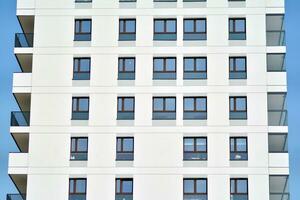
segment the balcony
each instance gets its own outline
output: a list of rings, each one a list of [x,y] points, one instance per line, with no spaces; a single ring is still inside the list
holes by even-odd
[[[11,112],[11,126],[30,126],[30,113],[29,111],[25,112],[21,111],[15,111]]]
[[[9,164],[8,164],[10,168],[22,167],[24,168],[28,166],[28,153],[10,153],[9,156]]]
[[[271,14],[266,16],[266,32],[267,46],[285,46],[285,32],[284,19],[284,15],[282,14]]]
[[[291,199],[289,197],[289,176],[287,175],[271,175],[269,176],[270,194],[270,200],[287,200]]]
[[[287,110],[286,99],[286,93],[268,93],[268,125],[271,126],[287,126],[288,124]]]
[[[26,194],[7,194],[6,200],[26,200]]]
[[[23,10],[34,9],[35,7],[35,0],[17,0],[17,10]]]
[[[13,87],[31,87],[31,82],[32,74],[30,73],[14,73],[13,76]]]
[[[15,47],[20,48],[32,48],[33,46],[33,33],[16,33],[15,36]]]

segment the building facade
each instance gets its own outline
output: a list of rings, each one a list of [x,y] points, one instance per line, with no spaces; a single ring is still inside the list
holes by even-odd
[[[20,194],[7,194],[7,200],[114,200],[221,200],[289,200],[288,184],[289,166],[287,144],[288,131],[286,98],[287,90],[285,55],[284,0],[109,0],[17,0],[17,15],[23,33],[16,33],[14,52],[22,73],[15,73],[13,79],[13,93],[21,110],[11,113],[11,133],[21,152],[9,154],[9,174]]]

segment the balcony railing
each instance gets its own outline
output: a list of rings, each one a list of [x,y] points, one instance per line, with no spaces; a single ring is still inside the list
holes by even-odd
[[[7,194],[6,200],[26,200],[26,194]]]
[[[268,125],[271,126],[287,126],[288,122],[288,114],[287,110],[269,110],[268,113]]]
[[[29,126],[30,124],[30,112],[14,111],[15,112],[11,112],[11,126]]]
[[[72,120],[88,120],[89,118],[89,112],[87,111],[73,111],[72,114]]]
[[[270,200],[289,200],[290,198],[290,197],[289,193],[270,193]]]
[[[19,47],[24,48],[29,47],[33,47],[33,35],[34,37],[33,33],[16,33],[15,36],[15,47]]]
[[[267,31],[267,46],[285,46],[285,31]]]
[[[207,72],[184,72],[183,78],[186,80],[193,79],[207,79]]]

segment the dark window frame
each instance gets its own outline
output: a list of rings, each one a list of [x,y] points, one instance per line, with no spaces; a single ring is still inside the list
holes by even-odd
[[[192,97],[187,96],[183,98],[183,111],[186,112],[205,112],[206,114],[207,110],[207,97],[205,96],[196,96],[198,97],[190,96]],[[194,110],[186,110],[185,107],[185,99],[193,99],[194,103]],[[200,110],[197,110],[197,99],[205,99],[206,104],[205,105],[205,109],[204,111]]]
[[[247,112],[247,97],[245,96],[231,96],[229,99],[229,108],[230,112]],[[236,100],[239,99],[241,99],[239,98],[245,99],[245,110],[237,110],[236,106],[237,108],[237,105]],[[231,99],[234,99],[234,108],[232,111],[231,106]]]
[[[184,34],[207,34],[207,19],[205,18],[184,18],[183,25],[183,30]],[[190,32],[185,31],[185,21],[191,21],[191,20],[193,21],[194,31]],[[205,30],[204,32],[200,31],[201,32],[196,31],[197,29],[197,20],[205,21]]]
[[[76,37],[75,36],[78,35],[87,35],[89,34],[91,38],[92,32],[92,19],[75,19],[74,33],[74,40],[77,41],[91,41],[89,40],[76,40]],[[82,29],[82,23],[84,22],[88,22],[86,21],[90,22],[89,32],[83,32]],[[79,23],[79,30],[77,33],[76,27],[77,29],[76,25],[78,21]]]
[[[246,153],[248,155],[248,141],[248,137],[238,136],[237,137],[233,136],[229,138],[229,144],[230,154],[233,153],[237,154],[240,153]],[[240,139],[245,139],[246,141],[246,151],[241,151],[237,150],[237,140]],[[248,156],[247,156],[247,159],[229,159],[232,161],[243,161],[248,160]],[[234,141],[234,150],[231,149],[231,142],[232,138]]]
[[[74,74],[90,74],[91,70],[91,58],[89,57],[74,57],[73,60],[73,80],[78,80],[80,79],[75,79],[74,76]],[[86,60],[84,59],[89,60],[89,71],[83,71],[79,70],[81,69],[81,62],[79,61],[84,60]],[[79,66],[75,66],[77,60],[78,64],[78,65]],[[76,71],[75,70],[76,67],[79,69]],[[88,79],[84,79],[82,80],[86,80]]]
[[[82,112],[86,113],[84,112],[89,112],[89,108],[90,101],[89,97],[72,97],[72,112],[74,112],[78,113]],[[86,111],[84,111],[80,110],[80,105],[79,101],[83,99],[87,99],[88,101],[88,110]],[[76,108],[74,111],[74,100],[77,100],[76,104]]]
[[[248,198],[249,189],[248,178],[230,178],[230,195],[247,195]],[[247,183],[247,191],[246,193],[240,192],[238,192],[238,184],[237,184],[240,180],[244,181],[245,179]],[[232,185],[231,186],[232,182],[233,180],[234,182],[234,192],[231,191]]]
[[[135,70],[136,65],[136,61],[135,57],[119,57],[118,60],[118,73],[135,73],[136,69]],[[132,71],[128,71],[124,70],[126,69],[126,65],[125,63],[127,62],[124,62],[128,59],[133,59],[134,63],[134,70]],[[122,67],[121,65],[122,70],[120,72],[120,61],[122,61]]]
[[[135,97],[129,96],[131,97],[127,96],[120,96],[122,97],[118,97],[117,102],[117,111],[120,112],[124,113],[127,112],[134,112],[135,110]],[[125,102],[124,104],[125,99],[132,99],[133,101],[133,106],[132,110],[126,110],[124,109],[125,107]],[[122,101],[122,108],[120,111],[119,108],[119,99],[123,100]]]
[[[208,193],[208,182],[207,178],[184,178],[183,181],[183,194],[186,195],[207,195]],[[194,183],[194,192],[192,193],[187,193],[185,192],[184,181],[186,181],[187,180],[192,180]],[[202,193],[204,192],[197,192],[197,182],[198,180],[203,181],[201,180],[205,180],[206,184],[206,192]]]
[[[153,60],[153,73],[177,73],[177,58],[175,57],[154,57]],[[156,71],[155,68],[155,60],[157,59],[162,59],[163,61],[163,70],[161,71]],[[170,59],[174,59],[175,61],[175,69],[173,70],[169,70],[165,69],[167,68],[167,60]]]
[[[119,153],[134,153],[134,137],[117,137],[116,140],[117,141],[116,146],[116,152]],[[126,139],[132,139],[133,145],[132,151],[125,151],[123,147],[124,145],[124,140]],[[121,142],[121,151],[118,150],[118,140],[122,141]]]
[[[166,97],[156,96],[152,98],[152,112],[176,112],[176,97]],[[166,108],[166,100],[168,99],[175,99],[175,109],[173,110],[168,110],[164,109]],[[155,110],[154,107],[154,100],[156,99],[163,99],[163,110]]]
[[[120,36],[122,34],[136,34],[136,20],[135,18],[123,18],[119,19],[119,32]],[[132,32],[129,31],[128,33],[126,30],[126,22],[127,22],[129,21],[134,21],[134,26],[135,24],[134,28],[135,30]],[[123,24],[123,30],[121,30],[121,21]]]
[[[156,18],[155,20],[154,18],[153,28],[154,34],[177,34],[177,19],[175,18]],[[164,25],[163,32],[157,32],[155,26],[155,22],[158,21],[163,21]],[[167,31],[167,21],[175,21],[175,32],[171,32]]]
[[[202,137],[204,136],[199,137],[195,137],[187,136],[189,137],[184,137],[183,140],[183,153],[206,153],[207,155],[208,151],[207,137]],[[206,143],[206,150],[204,151],[197,151],[197,139],[205,139]],[[185,148],[185,140],[187,139],[193,139],[193,143],[194,149],[193,151],[186,151]],[[194,159],[197,160],[204,160],[202,159]]]
[[[185,57],[183,58],[184,64],[183,62],[184,66],[184,74],[185,72],[192,73],[197,73],[201,72],[199,73],[205,73],[203,72],[207,73],[207,61],[207,57]],[[194,65],[194,70],[192,71],[187,71],[185,68],[185,59],[193,59]],[[197,70],[197,59],[203,59],[205,60],[205,64],[206,68],[205,66],[206,69],[204,70]]]
[[[70,153],[70,155],[71,157],[73,153],[84,153],[88,154],[88,137],[71,137]],[[87,141],[86,151],[79,151],[78,148],[78,140],[79,140],[81,139],[86,139]],[[74,146],[75,150],[73,151],[72,149],[73,145],[72,147],[73,142],[71,141],[75,140],[75,148]],[[72,160],[81,160],[79,159],[69,159]]]
[[[133,182],[133,178],[116,178],[115,183],[115,194],[118,195],[133,195],[133,186],[134,188]],[[131,181],[132,183],[132,185],[131,192],[127,193],[129,192],[123,192],[123,186],[122,182],[124,182],[125,181]],[[120,181],[120,192],[117,191],[117,181]]]
[[[234,72],[232,73],[239,72],[243,72],[247,73],[247,57],[245,56],[230,56],[229,59],[229,73]],[[238,59],[245,59],[245,70],[237,70],[237,65],[236,60]],[[233,69],[235,70],[231,70],[231,60],[233,60]]]
[[[72,195],[86,195],[87,193],[87,179],[85,178],[69,178],[69,196]],[[81,193],[83,192],[76,192],[76,185],[78,180],[84,180],[85,182],[85,192]],[[73,186],[74,192],[71,192],[71,181],[73,181]]]
[[[242,18],[242,17],[240,18],[229,18],[229,34],[242,33],[246,34],[247,29],[246,28],[246,18]],[[236,31],[236,21],[237,21],[240,20],[244,21],[244,30],[242,31]],[[233,29],[231,32],[230,26],[230,22],[233,21]]]

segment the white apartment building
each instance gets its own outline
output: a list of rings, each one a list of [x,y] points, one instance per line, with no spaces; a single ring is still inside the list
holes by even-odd
[[[17,16],[23,31],[16,34],[14,51],[22,72],[13,74],[13,93],[21,111],[12,112],[10,132],[21,152],[9,154],[9,175],[20,193],[6,195],[8,200],[289,200],[288,182],[289,168],[287,145],[288,128],[286,99],[287,89],[285,58],[284,0],[50,0],[17,0]]]

